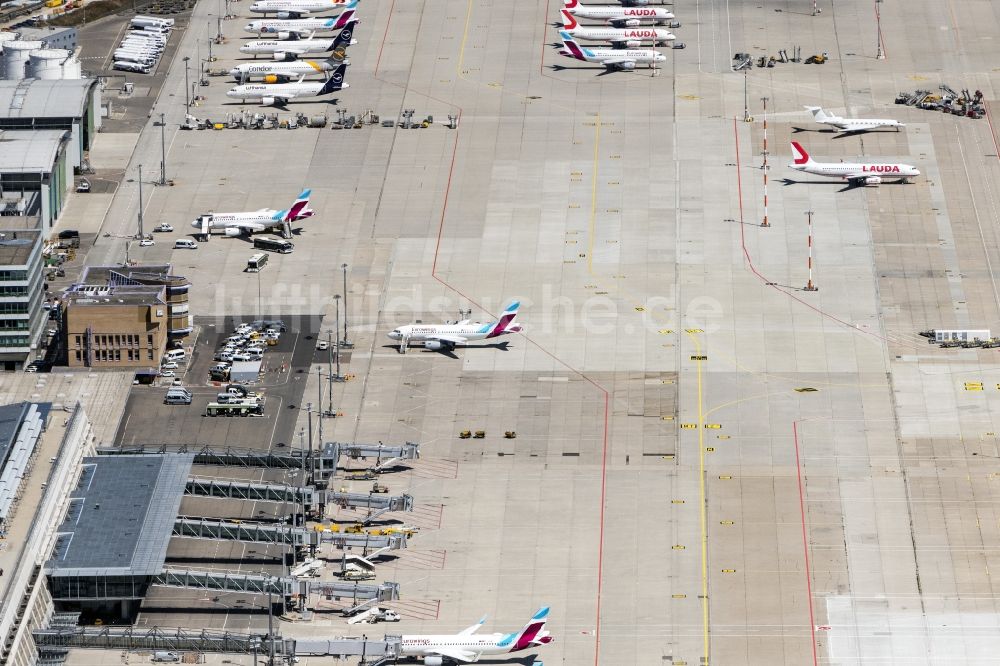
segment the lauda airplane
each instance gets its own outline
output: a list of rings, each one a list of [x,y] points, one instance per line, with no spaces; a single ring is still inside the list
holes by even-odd
[[[647,23],[662,24],[674,18],[674,14],[668,10],[658,7],[601,6],[597,5],[585,5],[579,4],[579,0],[565,0],[565,9],[578,18],[594,19],[603,20],[616,27],[632,27]]]
[[[667,30],[653,27],[642,27],[624,28],[580,26],[575,17],[566,10],[561,10],[563,21],[563,31],[568,33],[577,39],[592,41],[604,41],[609,42],[616,48],[636,48],[647,42],[654,46],[663,45],[670,41],[675,40],[676,36]]]
[[[843,179],[855,185],[877,186],[887,179],[897,179],[897,182],[904,183],[910,178],[920,175],[920,171],[911,165],[896,163],[849,163],[845,162],[833,163],[824,163],[814,161],[799,143],[793,141],[791,144],[794,160],[788,167],[797,171],[822,176]]]

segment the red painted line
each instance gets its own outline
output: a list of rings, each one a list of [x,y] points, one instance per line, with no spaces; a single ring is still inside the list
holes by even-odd
[[[813,664],[818,666],[818,656],[816,636],[816,630],[811,583],[811,574],[804,499],[804,492],[797,425],[798,421],[793,421],[793,436],[796,461],[802,538],[805,569],[806,586],[809,611]]]
[[[822,316],[832,320],[852,330],[872,337],[884,342],[890,342],[887,338],[875,332],[863,329],[823,310],[796,295],[790,289],[779,286],[759,272],[755,266],[746,244],[746,235],[742,197],[741,166],[739,148],[738,122],[735,116],[733,120],[734,131],[739,203],[739,216],[741,244],[748,268],[751,272],[767,286],[787,296],[800,304]]]
[[[880,27],[880,15],[879,4],[877,0],[876,0],[875,5],[876,24],[878,27],[878,39],[879,43],[882,47],[883,59],[888,59],[888,55],[887,50],[885,47],[884,34]]]
[[[373,74],[373,76],[378,76],[379,67],[383,51],[389,30],[394,10],[395,0],[392,0],[390,7],[389,14],[384,34],[381,41],[376,63]]]
[[[601,629],[601,598],[603,587],[603,558],[605,523],[605,511],[607,484],[607,467],[609,424],[609,391],[589,377],[582,371],[571,366],[525,335],[524,339],[566,369],[581,378],[602,393],[604,397],[603,433],[601,463],[600,526],[599,524],[598,569],[595,632],[595,647],[594,662],[595,666],[599,664]],[[436,243],[431,276],[442,285],[460,296],[470,303],[486,310],[473,299],[437,274],[438,261],[456,160],[458,141],[460,136],[457,132],[452,155],[440,219]],[[458,116],[461,120],[462,110],[459,106]]]
[[[989,105],[984,99],[983,105],[990,129],[991,137],[993,141],[996,152],[998,158],[1000,158],[1000,145],[998,145],[997,137],[992,123],[991,116],[989,109]]]

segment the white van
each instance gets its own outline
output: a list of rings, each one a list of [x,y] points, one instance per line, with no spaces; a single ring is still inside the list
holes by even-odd
[[[186,358],[186,354],[185,350],[181,349],[174,349],[165,352],[163,356],[163,361],[181,361]]]
[[[176,249],[197,249],[198,244],[195,240],[186,238],[183,238],[175,240],[174,247]]]

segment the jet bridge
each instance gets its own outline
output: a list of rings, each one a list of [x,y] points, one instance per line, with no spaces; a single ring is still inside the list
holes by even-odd
[[[317,596],[338,600],[348,600],[352,605],[343,611],[349,614],[368,605],[399,600],[399,584],[394,582],[384,582],[376,584],[366,584],[344,581],[312,581],[250,573],[222,572],[181,569],[168,569],[152,579],[152,584],[157,586],[250,594],[269,594],[285,599],[296,596],[309,600]]]
[[[368,515],[361,521],[365,524],[375,521],[382,515],[389,512],[413,511],[413,498],[409,495],[392,496],[376,493],[323,492],[309,486],[297,487],[284,484],[272,484],[243,481],[229,481],[213,479],[190,478],[185,489],[185,495],[233,499],[301,504],[305,512],[323,514],[323,507],[328,504],[335,504],[343,508],[369,508]]]
[[[379,472],[388,470],[401,462],[419,458],[419,444],[410,442],[400,445],[328,442],[310,457],[308,452],[296,449],[280,452],[231,447],[215,448],[207,446],[186,445],[172,446],[134,446],[96,449],[99,455],[129,455],[159,453],[194,453],[194,464],[256,468],[298,469],[313,470],[317,478],[325,480],[336,474],[342,455],[354,461],[375,458],[375,465],[371,467],[372,471]]]
[[[283,545],[297,547],[313,547],[326,543],[345,549],[361,548],[364,554],[374,551],[404,549],[407,544],[406,534],[373,535],[364,532],[354,533],[326,532],[271,523],[243,522],[198,518],[178,518],[174,524],[172,536]]]

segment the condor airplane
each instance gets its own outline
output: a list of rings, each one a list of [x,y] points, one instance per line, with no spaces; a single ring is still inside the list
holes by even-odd
[[[920,171],[911,165],[887,163],[822,163],[814,161],[799,143],[793,141],[791,144],[794,160],[788,167],[798,171],[816,175],[843,179],[855,185],[876,186],[882,183],[884,179],[897,179],[901,183],[908,182],[909,178],[920,175]]]
[[[821,107],[815,106],[805,106],[805,108],[812,113],[816,122],[822,124],[830,125],[843,132],[858,132],[872,130],[881,127],[895,127],[898,132],[900,127],[905,127],[905,124],[893,119],[849,119],[840,117],[826,113]]]
[[[273,13],[280,19],[300,18],[302,15],[344,9],[354,9],[358,6],[359,0],[258,0],[248,7],[251,12],[266,14]]]
[[[257,40],[248,42],[239,48],[242,53],[253,54],[255,58],[261,54],[272,56],[275,61],[289,61],[306,54],[334,52],[341,48],[357,43],[353,38],[353,31],[359,22],[356,18],[346,21],[345,25],[339,34],[333,39],[312,39],[298,40],[297,38],[288,40]],[[348,10],[344,15],[353,14],[353,10]]]
[[[581,47],[567,31],[559,31],[566,49],[559,52],[562,55],[582,61],[601,64],[609,70],[622,70],[629,71],[634,70],[637,64],[647,64],[651,68],[655,68],[655,63],[665,61],[666,57],[661,53],[652,49],[596,49]]]
[[[341,64],[332,74],[327,81],[304,81],[305,75],[300,76],[299,80],[294,82],[278,84],[242,84],[236,86],[226,93],[228,97],[246,100],[256,100],[265,106],[285,106],[288,101],[302,97],[316,97],[326,95],[350,87],[344,80],[347,64]]]
[[[675,35],[665,29],[644,27],[626,28],[594,27],[580,26],[575,17],[565,9],[561,11],[563,18],[563,30],[575,38],[593,41],[605,41],[610,42],[617,48],[635,48],[649,41],[654,47],[676,39]]]
[[[314,216],[314,211],[308,207],[311,190],[306,188],[298,197],[289,209],[281,210],[263,209],[253,212],[227,213],[210,213],[201,216],[191,225],[200,229],[202,234],[207,235],[214,229],[222,229],[226,236],[248,235],[277,228],[281,230],[282,236],[286,238],[291,236],[290,223]]]
[[[647,23],[661,24],[674,18],[674,14],[666,9],[655,7],[603,6],[595,5],[585,5],[579,4],[579,0],[564,0],[565,9],[578,18],[594,19],[603,20],[616,27],[632,27]]]
[[[290,39],[294,36],[303,37],[318,33],[334,32],[343,29],[354,14],[354,10],[350,9],[342,13],[337,18],[308,18],[284,20],[280,19],[264,19],[252,21],[244,27],[244,31],[260,35],[267,34],[275,35],[277,39]]]
[[[478,661],[483,655],[502,655],[537,648],[552,642],[553,638],[544,627],[549,611],[549,607],[544,607],[535,613],[526,625],[519,631],[505,634],[499,633],[478,636],[476,632],[484,623],[486,618],[456,634],[450,635],[405,635],[401,637],[400,656],[421,658],[425,666],[441,666],[447,662],[469,663]]]
[[[266,83],[286,83],[292,80],[297,80],[304,75],[321,74],[327,75],[341,64],[351,64],[347,59],[337,60],[335,54],[326,60],[296,60],[288,62],[243,63],[233,68],[228,72],[240,83],[244,83],[254,78],[261,78]]]
[[[469,343],[523,331],[521,325],[514,322],[520,302],[514,301],[505,310],[496,322],[481,324],[466,320],[451,324],[434,325],[412,324],[398,327],[386,335],[391,339],[399,342],[399,349],[402,354],[411,343],[417,343],[430,351],[451,351],[457,346],[463,346]]]

